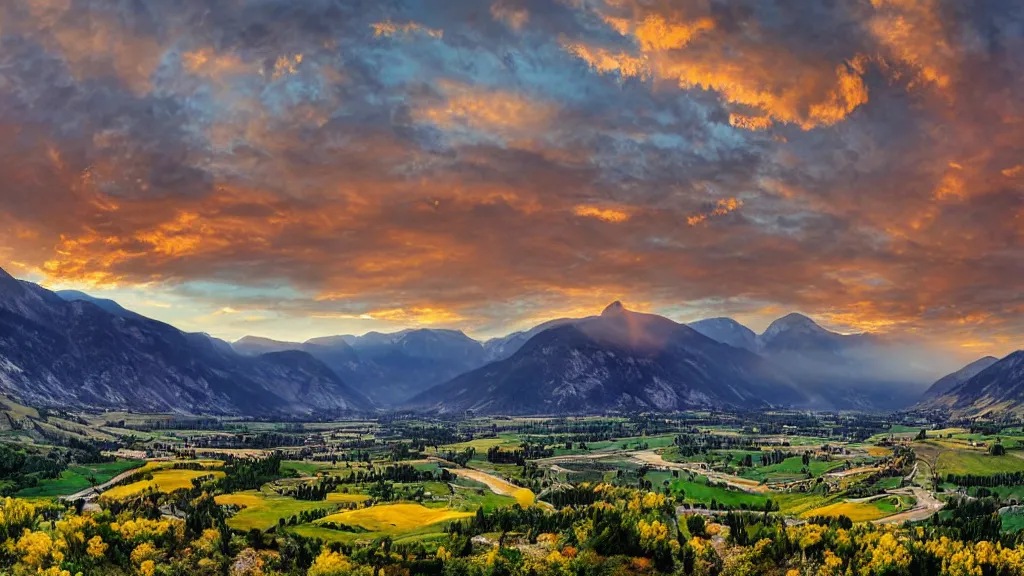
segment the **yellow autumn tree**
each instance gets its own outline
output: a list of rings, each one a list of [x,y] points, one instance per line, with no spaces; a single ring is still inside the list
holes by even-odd
[[[87,551],[88,556],[94,559],[102,559],[106,553],[106,552],[109,547],[103,540],[101,536],[97,535],[88,540]]]

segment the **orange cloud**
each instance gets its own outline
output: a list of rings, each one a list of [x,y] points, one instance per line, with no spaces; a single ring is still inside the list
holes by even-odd
[[[619,223],[624,222],[630,218],[630,214],[622,209],[606,208],[590,205],[579,205],[573,208],[573,212],[576,216],[585,217],[590,217],[613,223]]]
[[[694,37],[702,32],[711,30],[715,28],[714,21],[708,17],[699,18],[691,22],[671,23],[659,14],[650,14],[632,30],[643,51],[651,52],[678,49],[687,45]]]
[[[811,59],[770,46],[762,46],[747,37],[735,37],[725,30],[718,30],[713,19],[706,15],[687,18],[676,15],[666,16],[653,9],[636,7],[632,17],[622,16],[618,3],[610,5],[615,12],[598,12],[602,19],[620,34],[633,36],[640,53],[636,55],[588,46],[578,42],[562,44],[566,50],[585,61],[600,73],[617,72],[624,77],[653,77],[674,81],[683,90],[700,89],[716,92],[730,104],[760,111],[757,115],[736,114],[733,126],[761,130],[770,121],[796,124],[805,130],[836,124],[868,101],[868,91],[862,77],[867,57],[853,53],[847,61],[832,63]]]
[[[731,113],[729,119],[730,125],[741,128],[753,131],[759,131],[766,130],[772,126],[773,122],[771,118],[765,117],[751,116],[735,113]]]
[[[665,77],[678,77],[678,85],[684,89],[697,88],[716,91],[728,102],[761,110],[769,117],[777,121],[795,124],[806,130],[821,126],[830,126],[844,119],[855,109],[868,101],[867,88],[853,64],[846,63],[835,66],[833,76],[823,71],[810,71],[801,83],[792,83],[786,79],[766,75],[767,62],[756,64],[758,72],[744,65],[732,65],[711,59],[697,57],[686,59],[678,59],[662,67],[659,74]]]
[[[957,51],[946,41],[944,25],[939,15],[939,6],[932,0],[871,0],[875,11],[868,23],[868,28],[887,51],[883,56],[910,67],[915,72],[915,78],[909,86],[930,85],[942,89],[948,88],[957,65],[956,56]],[[900,72],[890,70],[894,75]]]
[[[631,56],[623,52],[613,52],[600,48],[592,48],[576,43],[570,43],[563,46],[567,51],[584,61],[591,67],[600,73],[618,72],[622,77],[635,77],[646,78],[650,76],[650,70],[645,59]]]
[[[1001,172],[1002,175],[1009,178],[1014,178],[1019,176],[1024,175],[1024,164],[1019,164],[1012,167],[1004,169]]]
[[[710,217],[723,216],[743,206],[743,202],[734,198],[719,199],[716,204],[716,208],[711,211],[694,215],[687,217],[687,221],[688,225],[693,226],[706,222]]]

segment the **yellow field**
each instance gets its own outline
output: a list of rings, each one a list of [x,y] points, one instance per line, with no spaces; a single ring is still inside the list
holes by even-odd
[[[210,475],[220,479],[225,473],[220,471],[196,470],[157,469],[152,472],[153,480],[143,480],[129,484],[115,487],[103,493],[101,499],[117,500],[137,495],[151,488],[164,493],[170,493],[183,488],[191,488],[193,479]]]
[[[259,529],[264,530],[278,524],[279,520],[288,518],[306,511],[321,509],[332,511],[336,510],[339,502],[350,502],[357,498],[369,498],[365,495],[351,494],[337,494],[347,499],[329,498],[325,501],[304,501],[253,491],[218,495],[214,500],[220,505],[235,505],[242,509],[226,521],[230,527],[241,530]]]
[[[260,494],[253,492],[243,493],[220,494],[215,497],[216,504],[224,506],[231,505],[239,506],[241,508],[256,508],[263,507],[267,501],[266,497]]]
[[[865,448],[869,456],[874,457],[883,457],[888,456],[892,454],[892,448],[888,447],[880,446],[866,446]]]
[[[527,507],[533,504],[535,500],[535,495],[531,490],[518,487],[505,481],[500,478],[477,470],[467,469],[451,469],[450,471],[455,474],[484,484],[496,494],[510,496],[516,499],[521,506]]]
[[[864,522],[883,518],[886,514],[876,506],[869,502],[841,502],[835,504],[811,510],[802,514],[802,517],[825,516],[831,517],[846,516],[855,522]]]
[[[316,524],[331,523],[362,527],[371,532],[378,532],[401,533],[437,523],[469,517],[475,514],[468,512],[460,512],[444,509],[431,509],[418,504],[404,503],[376,506],[331,515],[317,521]]]

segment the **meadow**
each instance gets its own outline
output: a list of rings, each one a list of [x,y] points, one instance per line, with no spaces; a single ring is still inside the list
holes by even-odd
[[[122,473],[143,466],[145,462],[137,460],[117,460],[112,462],[72,466],[63,471],[57,479],[43,479],[34,487],[24,489],[18,492],[16,496],[26,498],[45,498],[73,494],[89,488],[96,484],[102,484]]]

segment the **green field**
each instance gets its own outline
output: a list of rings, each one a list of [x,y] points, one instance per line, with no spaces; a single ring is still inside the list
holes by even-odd
[[[886,490],[898,488],[900,487],[902,481],[902,477],[886,477],[888,478],[883,478],[875,482],[872,486],[872,488],[877,489]]]
[[[944,478],[947,474],[964,475],[970,474],[977,475],[988,475],[1006,472],[1017,472],[1024,471],[1024,459],[1009,453],[1002,456],[992,456],[984,452],[964,450],[947,450],[939,454],[937,465],[939,475]]]
[[[336,509],[340,501],[338,499],[323,501],[301,501],[290,497],[270,496],[258,491],[247,491],[237,493],[220,495],[216,496],[216,502],[221,505],[232,505],[239,506],[241,510],[226,521],[231,528],[239,530],[249,530],[255,528],[261,530],[266,530],[278,524],[280,519],[288,520],[292,516],[307,511],[321,509]],[[358,495],[344,495],[362,499],[367,497]]]
[[[806,477],[802,471],[806,468],[815,478],[832,469],[841,467],[844,463],[840,461],[823,462],[812,458],[805,467],[800,456],[794,456],[786,459],[781,463],[763,467],[757,466],[750,468],[744,468],[740,474],[741,477],[759,481],[787,481],[800,479]]]
[[[1024,511],[1003,513],[1000,517],[1002,522],[1002,532],[1016,532],[1024,530]]]
[[[96,484],[104,483],[121,473],[143,465],[144,461],[132,460],[119,460],[115,462],[72,466],[62,472],[60,478],[41,480],[37,486],[21,490],[15,496],[29,498],[66,496],[90,488],[91,484],[88,478],[93,477]]]
[[[706,477],[697,476],[693,482],[687,479],[676,479],[670,482],[670,490],[677,495],[681,492],[685,492],[685,501],[691,503],[696,502],[709,505],[713,500],[720,504],[733,508],[739,508],[743,506],[750,508],[763,508],[768,498],[764,495],[751,493],[714,486],[708,486]]]

